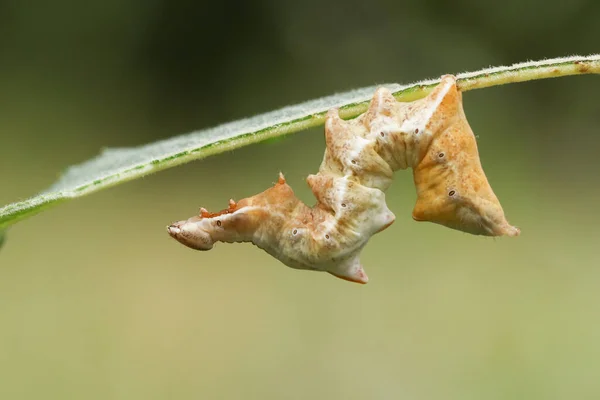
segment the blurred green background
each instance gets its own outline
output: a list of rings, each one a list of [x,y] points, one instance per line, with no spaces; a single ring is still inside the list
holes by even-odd
[[[509,399],[600,398],[600,285],[599,76],[579,76],[519,84],[465,93],[466,114],[478,138],[484,169],[511,222],[523,229],[521,238],[480,238],[410,219],[415,194],[410,171],[400,171],[387,197],[397,223],[372,239],[361,257],[371,281],[364,287],[318,273],[289,269],[251,245],[219,245],[206,254],[187,249],[168,237],[165,225],[196,213],[200,205],[216,211],[225,207],[229,198],[243,198],[269,187],[281,169],[303,200],[313,203],[303,177],[317,170],[324,150],[323,129],[308,130],[280,141],[256,145],[182,166],[56,207],[12,227],[0,256],[0,398],[5,399]],[[172,0],[32,1],[0,0],[0,205],[23,199],[50,185],[67,166],[95,156],[104,147],[138,145],[340,91],[387,82],[405,82],[533,59],[600,52],[600,2],[592,0],[479,2],[475,1],[301,1],[189,2]]]

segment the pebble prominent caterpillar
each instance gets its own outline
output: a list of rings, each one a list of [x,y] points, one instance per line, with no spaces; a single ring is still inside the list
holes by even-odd
[[[517,236],[521,231],[507,222],[503,210],[482,169],[475,137],[464,114],[461,93],[457,90],[455,76],[445,75],[438,86],[425,98],[406,103],[396,101],[388,89],[378,88],[366,112],[353,120],[343,121],[335,108],[327,113],[325,125],[326,151],[317,175],[308,175],[307,181],[318,202],[311,208],[297,198],[281,173],[277,183],[263,192],[237,202],[230,200],[228,209],[213,214],[201,207],[200,215],[172,224],[167,228],[170,235],[183,244],[196,250],[210,250],[215,242],[251,242],[288,266],[297,269],[324,271],[343,279],[359,283],[367,283],[368,278],[359,260],[359,254],[371,236],[385,229],[394,222],[395,216],[387,207],[384,193],[391,183],[394,171],[411,167],[418,197],[412,215],[414,220],[432,222],[476,235],[497,236]]]

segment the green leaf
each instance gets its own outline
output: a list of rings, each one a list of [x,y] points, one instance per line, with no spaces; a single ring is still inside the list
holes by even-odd
[[[216,127],[133,148],[108,148],[98,156],[82,164],[70,167],[56,183],[44,192],[26,200],[10,204],[0,209],[0,229],[6,227],[63,201],[82,196],[165,169],[248,145],[279,137],[323,124],[326,112],[331,108],[338,107],[342,118],[352,118],[364,112],[376,87],[369,87],[318,99]],[[600,54],[584,57],[578,56],[517,64],[507,67],[497,67],[457,75],[460,90],[464,91],[509,83],[571,75],[591,73],[600,73]],[[390,89],[399,101],[411,101],[425,96],[440,80],[429,80],[403,86],[396,84],[383,85]]]

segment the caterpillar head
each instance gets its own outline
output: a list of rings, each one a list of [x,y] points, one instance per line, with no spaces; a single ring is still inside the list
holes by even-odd
[[[184,245],[193,249],[204,251],[212,249],[214,243],[220,241],[231,242],[242,241],[254,229],[253,222],[260,217],[253,208],[246,207],[247,200],[237,203],[231,199],[228,208],[216,213],[210,213],[202,207],[199,214],[188,219],[176,222],[167,227],[169,235]]]
[[[473,234],[489,236],[517,236],[521,231],[507,222],[502,208],[487,179],[480,162],[476,139],[467,121],[462,105],[462,97],[453,79],[444,76],[443,82],[450,83],[445,86],[441,85],[429,96],[423,100],[436,106],[429,112],[430,118],[423,122],[423,128],[432,136],[428,146],[423,148],[420,161],[414,168],[413,173],[418,197],[412,216],[416,221],[428,221]]]
[[[167,230],[170,236],[182,244],[193,249],[204,251],[212,249],[214,241],[210,232],[210,228],[208,220],[197,215],[186,220],[176,222],[167,227]]]

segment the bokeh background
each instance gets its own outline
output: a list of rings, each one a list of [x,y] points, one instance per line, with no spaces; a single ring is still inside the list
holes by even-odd
[[[251,245],[219,245],[206,254],[187,249],[168,237],[165,225],[196,213],[200,205],[216,211],[225,207],[229,198],[243,198],[269,187],[281,169],[303,200],[313,202],[303,177],[317,170],[324,150],[323,129],[308,130],[278,141],[248,147],[191,163],[58,206],[13,226],[0,255],[0,398],[7,399],[508,399],[591,399],[600,397],[600,218],[599,106],[600,76],[578,76],[491,88],[464,94],[466,113],[478,139],[484,168],[512,223],[523,229],[521,238],[480,238],[410,219],[415,194],[410,171],[399,172],[387,198],[398,219],[392,227],[373,238],[361,256],[371,281],[363,287],[324,274],[290,270]],[[481,2],[477,1],[302,1],[254,0],[236,2],[155,0],[35,1],[0,0],[0,205],[26,198],[49,186],[67,166],[95,156],[104,147],[138,145],[337,92],[385,82],[401,83],[525,60],[600,52],[600,2],[594,0]]]

